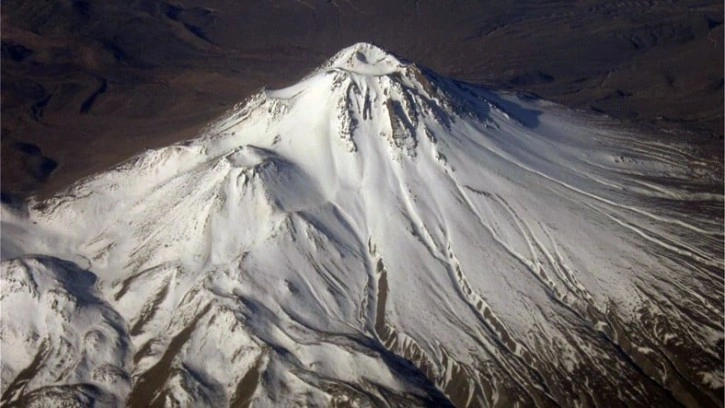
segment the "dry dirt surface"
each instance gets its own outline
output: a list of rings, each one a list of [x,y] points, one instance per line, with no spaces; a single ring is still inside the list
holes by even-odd
[[[637,126],[666,138],[691,141],[705,155],[723,161],[723,1],[442,1],[268,0],[264,1],[192,0],[171,1],[7,0],[2,5],[2,194],[5,201],[33,194],[48,195],[85,176],[104,169],[138,152],[192,137],[206,123],[261,86],[278,87],[292,83],[340,49],[360,40],[374,43],[447,76],[474,83],[529,92],[568,106],[621,118],[625,126]]]

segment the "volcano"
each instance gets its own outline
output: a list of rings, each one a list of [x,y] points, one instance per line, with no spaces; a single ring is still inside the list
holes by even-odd
[[[608,118],[588,116],[527,95],[495,92],[444,77],[362,42],[345,49],[295,85],[279,90],[263,90],[236,106],[192,140],[142,154],[107,171],[81,181],[52,198],[2,208],[2,405],[7,406],[562,406],[717,406],[723,404],[723,195],[712,191],[706,163],[694,159],[684,145],[665,144],[618,126]]]

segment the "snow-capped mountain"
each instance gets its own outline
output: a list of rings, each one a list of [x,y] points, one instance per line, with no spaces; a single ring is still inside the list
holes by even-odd
[[[19,208],[2,207],[2,402],[4,406],[412,406],[702,406],[723,404],[723,196],[707,192],[706,164],[690,158],[683,146],[666,145],[534,98],[488,91],[441,77],[368,44],[357,44],[342,51],[297,84],[283,90],[263,90],[235,108],[193,140],[143,154],[104,173],[82,181],[56,197]]]

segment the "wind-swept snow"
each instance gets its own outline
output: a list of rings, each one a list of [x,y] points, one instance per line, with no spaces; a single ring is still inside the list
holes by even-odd
[[[692,176],[708,164],[691,161],[681,148],[657,143],[543,101],[487,91],[437,76],[369,44],[357,44],[342,51],[295,86],[276,91],[263,91],[236,107],[196,139],[143,154],[111,170],[81,182],[56,197],[18,209],[3,207],[2,358],[3,402],[39,406],[67,401],[120,405],[288,406],[292,405],[495,406],[526,405],[717,405],[723,401],[722,198]]]

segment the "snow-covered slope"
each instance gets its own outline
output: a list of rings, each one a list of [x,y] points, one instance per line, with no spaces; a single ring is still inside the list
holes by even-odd
[[[440,77],[368,44],[355,44],[289,89],[260,92],[211,125],[198,139],[143,154],[107,172],[81,182],[54,198],[2,212],[2,403],[29,406],[71,405],[136,406],[506,406],[719,405],[723,390],[723,196],[708,193],[700,177],[708,165],[689,158],[685,150],[612,129],[604,119],[590,119],[540,100],[490,92]]]

